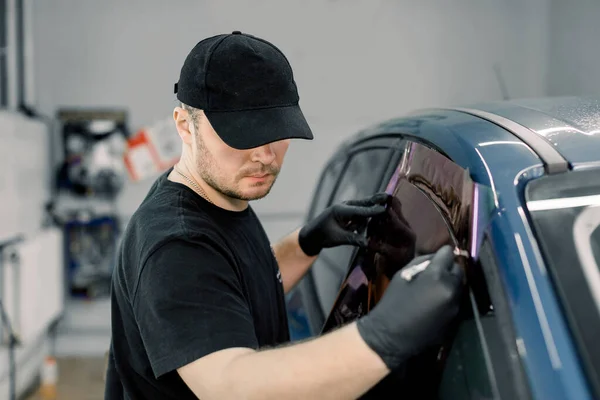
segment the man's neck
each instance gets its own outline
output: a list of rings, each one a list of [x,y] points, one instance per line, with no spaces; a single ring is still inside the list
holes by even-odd
[[[198,178],[182,163],[178,163],[168,176],[168,179],[174,182],[182,184],[188,187],[201,197],[219,207],[231,211],[240,212],[245,210],[248,206],[248,201],[231,198],[216,190],[209,185],[200,178]],[[205,195],[199,192],[194,186],[178,173],[177,174],[176,168],[199,186]]]

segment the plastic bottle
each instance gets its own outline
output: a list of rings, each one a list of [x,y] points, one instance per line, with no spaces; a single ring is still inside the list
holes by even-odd
[[[58,378],[58,367],[57,362],[55,358],[51,356],[47,356],[41,370],[41,385],[39,391],[41,398],[45,400],[54,400],[58,398],[57,388]]]

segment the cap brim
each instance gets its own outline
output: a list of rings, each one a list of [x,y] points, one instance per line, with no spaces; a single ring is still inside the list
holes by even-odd
[[[302,139],[313,140],[313,134],[299,106],[291,106],[239,111],[205,111],[206,116],[221,139],[229,146],[240,150],[253,148],[284,139]]]

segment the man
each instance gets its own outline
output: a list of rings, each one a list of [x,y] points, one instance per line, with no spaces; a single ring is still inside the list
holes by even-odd
[[[266,196],[275,182],[291,138],[313,139],[313,135],[299,107],[299,98],[289,63],[281,51],[264,40],[238,32],[207,38],[196,45],[185,60],[175,91],[182,106],[174,109],[173,118],[184,147],[180,162],[156,181],[125,230],[112,286],[112,339],[105,398],[146,399],[350,399],[359,397],[409,357],[441,339],[445,327],[456,314],[463,274],[446,247],[428,258],[430,265],[409,282],[395,275],[379,304],[367,316],[322,337],[290,345],[284,296],[307,271],[322,248],[348,244],[366,247],[366,240],[359,232],[369,218],[383,213],[389,196],[384,194],[332,206],[272,247],[261,225],[248,202]]]

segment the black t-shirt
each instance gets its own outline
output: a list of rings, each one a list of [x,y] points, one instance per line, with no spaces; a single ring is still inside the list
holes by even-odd
[[[112,335],[105,399],[192,399],[196,398],[177,373],[176,369],[210,353],[230,347],[248,347],[256,349],[289,342],[289,334],[281,275],[267,236],[259,220],[250,206],[241,212],[228,211],[211,204],[187,187],[167,179],[168,171],[157,180],[128,224],[122,238],[112,284]]]

